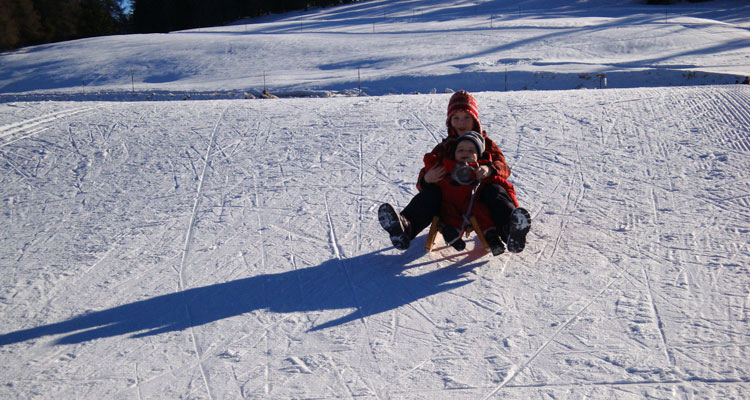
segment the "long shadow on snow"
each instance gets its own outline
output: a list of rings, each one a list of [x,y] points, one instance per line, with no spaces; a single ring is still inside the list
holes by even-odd
[[[403,275],[404,270],[436,262],[432,260],[413,265],[409,264],[425,254],[416,242],[407,253],[395,255],[382,254],[382,250],[344,260],[332,259],[314,267],[273,274],[260,275],[159,296],[99,311],[79,315],[64,321],[0,335],[0,346],[57,334],[65,334],[54,344],[70,344],[127,334],[135,338],[182,330],[258,310],[280,313],[321,311],[354,308],[352,312],[344,316],[312,327],[310,331],[333,327],[400,307],[423,298],[471,283],[464,275],[484,262],[471,263],[484,253],[476,252],[456,254],[460,260],[454,265],[415,276]]]

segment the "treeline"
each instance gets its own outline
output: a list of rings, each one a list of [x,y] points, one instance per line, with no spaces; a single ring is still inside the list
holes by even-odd
[[[82,38],[86,37],[107,35],[121,33],[127,30],[128,20],[118,0],[0,0],[0,51],[30,45]]]
[[[646,0],[647,5],[648,4],[657,5],[667,5],[674,4],[686,1],[689,2],[694,3],[699,2],[712,1],[710,0]]]
[[[357,0],[200,0],[132,0],[133,22],[136,31],[143,33],[162,32],[194,28],[222,25],[244,17],[255,17],[271,13],[278,13],[296,10],[303,10],[354,2]]]
[[[323,7],[354,2],[358,0],[176,0],[128,0],[132,13],[126,15],[119,0],[0,0],[0,51],[31,45],[96,36],[127,33],[144,33],[161,32],[220,25],[245,17],[255,17],[267,14]]]

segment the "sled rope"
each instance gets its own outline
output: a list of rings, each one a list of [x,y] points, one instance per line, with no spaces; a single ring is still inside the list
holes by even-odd
[[[462,236],[467,225],[468,224],[472,224],[470,220],[470,216],[472,211],[473,205],[478,188],[481,182],[477,181],[472,189],[472,193],[469,204],[468,208],[462,219],[463,219],[461,228],[460,230]]]

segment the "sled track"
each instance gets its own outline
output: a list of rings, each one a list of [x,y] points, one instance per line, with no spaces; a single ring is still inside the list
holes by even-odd
[[[543,350],[549,346],[560,333],[567,329],[570,324],[574,321],[588,308],[597,300],[614,284],[619,281],[621,275],[619,275],[608,283],[592,298],[570,318],[562,324],[560,326],[552,335],[538,348],[519,366],[513,369],[512,371],[501,384],[496,387],[489,393],[482,398],[486,400],[494,396],[499,391],[505,387],[521,372],[535,360]]]
[[[208,146],[204,158],[204,163],[198,183],[191,215],[185,237],[185,242],[182,254],[179,270],[179,280],[178,291],[184,293],[186,286],[185,272],[190,251],[194,228],[198,209],[202,195],[202,188],[205,180],[206,172],[211,161],[211,156],[216,134],[220,124],[224,117],[229,107],[228,105],[221,113],[216,122],[210,136]],[[185,302],[185,311],[189,322],[191,339],[205,387],[208,398],[213,399],[212,392],[203,362],[203,352],[198,342],[192,318],[187,302]]]
[[[0,148],[16,142],[22,139],[27,138],[48,129],[47,125],[58,120],[71,116],[87,112],[95,109],[98,107],[81,107],[72,109],[54,112],[41,116],[6,125],[0,126]]]
[[[726,125],[731,126],[750,127],[750,95],[745,91],[738,90],[730,92],[725,92],[720,94],[721,103],[724,107],[714,114],[716,119]],[[722,131],[721,143],[740,153],[750,153],[750,131],[746,130],[740,130],[731,129]]]

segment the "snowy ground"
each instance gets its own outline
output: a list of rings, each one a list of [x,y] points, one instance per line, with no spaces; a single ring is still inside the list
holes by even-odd
[[[1,375],[0,397],[87,398],[481,398],[492,395],[504,398],[558,397],[567,398],[743,398],[750,392],[749,337],[750,136],[750,87],[719,87],[501,93],[478,93],[485,124],[509,158],[521,201],[532,213],[535,222],[525,253],[493,257],[475,249],[457,254],[446,248],[429,255],[423,252],[424,235],[405,254],[392,249],[373,212],[382,200],[404,205],[415,192],[413,183],[421,154],[441,137],[447,95],[187,102],[90,103],[80,102],[16,103],[1,105],[2,200]]]
[[[0,349],[0,398],[252,398],[481,399],[485,398],[744,399],[750,392],[750,85],[651,87],[653,73],[674,78],[659,80],[664,85],[731,83],[750,58],[747,4],[737,0],[682,4],[682,22],[660,15],[647,16],[630,2],[589,2],[542,11],[533,0],[510,2],[504,23],[518,25],[517,30],[475,29],[472,37],[485,37],[485,45],[467,49],[474,56],[452,54],[455,43],[438,44],[467,24],[500,23],[496,2],[375,1],[268,20],[255,26],[263,35],[244,34],[252,25],[205,29],[198,33],[102,38],[35,47],[0,55]],[[424,232],[407,252],[395,251],[379,225],[374,211],[383,200],[403,207],[416,192],[414,184],[422,155],[444,136],[448,94],[344,97],[356,83],[332,77],[360,63],[345,63],[357,46],[380,77],[367,82],[367,91],[377,94],[414,85],[421,91],[467,88],[477,93],[483,125],[508,157],[520,202],[531,211],[534,223],[524,253],[491,257],[470,242],[461,254],[439,243],[437,252],[424,253]],[[503,92],[503,64],[481,64],[483,58],[513,62],[528,86],[542,75],[550,88],[594,87],[599,82],[583,77],[602,68],[566,62],[586,42],[587,61],[616,57],[607,75],[630,74],[624,89]],[[255,90],[261,62],[248,55],[264,53],[285,75],[281,93],[334,91],[334,98],[193,101],[199,97],[239,97]],[[135,96],[121,92],[130,85],[128,59],[140,59],[162,73],[173,70],[172,81],[138,82]],[[389,18],[403,48],[400,52],[353,29],[368,29],[390,3]],[[77,95],[80,76],[95,70],[127,72],[127,80],[100,78]],[[312,67],[295,70],[288,45],[302,40]],[[228,61],[241,47],[228,37],[244,42],[243,62]],[[435,54],[429,67],[419,67],[430,45]],[[214,54],[208,37],[231,47]],[[643,21],[643,30],[626,28],[622,20]],[[192,101],[142,101],[183,97],[189,92]],[[87,101],[93,99],[137,99],[133,102]],[[628,63],[651,59],[643,70]],[[411,3],[432,10],[412,13]],[[187,62],[191,50],[202,67]],[[474,65],[449,71],[454,62]],[[330,70],[331,77],[304,78]],[[611,22],[591,28],[599,17]]]

